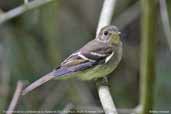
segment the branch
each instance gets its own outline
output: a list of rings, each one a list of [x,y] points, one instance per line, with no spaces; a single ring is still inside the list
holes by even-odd
[[[105,114],[117,114],[116,108],[112,99],[112,97],[110,93],[109,89],[107,85],[102,85],[102,83],[99,87],[98,85],[98,92],[101,103],[103,108],[105,112]],[[117,0],[105,0],[103,4],[103,5],[100,16],[97,29],[96,34],[97,35],[102,27],[103,27],[110,24],[112,19],[112,16],[113,14],[116,1]]]
[[[112,16],[113,14],[116,1],[117,0],[104,0],[103,6],[101,12],[98,24],[96,35],[98,35],[99,32],[101,28],[105,26],[110,24],[112,19]]]
[[[69,114],[69,113],[74,107],[74,105],[70,103],[68,103],[64,108],[62,112],[58,113],[61,114]]]
[[[105,114],[117,114],[117,111],[113,101],[112,97],[110,93],[110,91],[108,87],[109,86],[101,85],[98,87],[98,92],[101,103],[105,112]]]
[[[12,114],[18,102],[19,98],[21,94],[22,88],[23,90],[24,85],[22,81],[18,81],[17,84],[17,86],[13,97],[10,104],[8,109],[6,113],[7,114]]]
[[[169,20],[167,8],[166,1],[164,0],[159,0],[160,2],[160,8],[161,20],[162,22],[165,35],[168,41],[168,44],[171,52],[171,30]]]
[[[142,30],[141,35],[142,33],[141,51],[141,57],[140,78],[140,84],[141,90],[140,97],[141,99],[140,103],[142,106],[142,114],[151,114],[150,111],[153,107],[153,99],[155,76],[155,49],[156,37],[156,33],[157,7],[156,0],[141,0],[142,14]]]
[[[20,15],[26,12],[27,11],[37,8],[50,2],[55,1],[53,0],[36,0],[29,2],[24,2],[26,3],[20,6],[5,13],[0,14],[0,24],[1,24],[7,21]]]
[[[143,106],[139,105],[135,107],[131,113],[132,114],[140,114],[138,113],[142,112],[142,107]]]

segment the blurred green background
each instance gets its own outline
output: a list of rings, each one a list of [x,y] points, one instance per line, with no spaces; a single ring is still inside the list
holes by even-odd
[[[18,80],[23,80],[26,84],[30,83],[45,74],[49,72],[70,54],[84,45],[85,43],[94,38],[100,12],[102,6],[103,0],[56,0],[38,8],[27,12],[22,15],[0,25],[0,111],[6,110],[12,98]],[[110,87],[112,95],[117,107],[122,109],[133,108],[139,103],[139,82],[140,36],[140,19],[141,15],[140,6],[137,0],[118,0],[112,22],[112,24],[118,26],[122,33],[122,37],[124,44],[124,54],[123,59],[116,71],[109,76],[110,82]],[[80,108],[94,108],[101,109],[101,107],[97,92],[96,86],[94,81],[84,82],[77,80],[73,80],[61,81],[53,80],[36,89],[19,100],[16,110],[62,110],[64,109],[72,104],[73,109]],[[155,95],[155,109],[160,110],[170,110],[170,114],[171,114],[171,57],[171,53],[168,46],[168,43],[165,37],[162,26],[160,12],[158,11],[157,25],[156,70],[157,78],[156,76]],[[23,0],[0,0],[0,5],[1,11],[7,11],[20,5],[23,4]],[[170,9],[171,6],[171,2],[167,0],[167,4]],[[171,10],[169,10],[170,20],[171,18]]]

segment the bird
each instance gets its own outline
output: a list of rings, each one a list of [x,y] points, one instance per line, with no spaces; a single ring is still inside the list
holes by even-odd
[[[117,27],[113,25],[108,25],[103,27],[93,40],[90,41],[81,48],[73,53],[68,57],[56,68],[49,73],[43,76],[39,79],[35,81],[31,84],[26,87],[22,92],[22,95],[24,95],[43,84],[50,80],[55,79],[67,79],[76,78],[82,80],[91,80],[105,77],[106,76],[116,69],[122,58],[123,48],[121,38],[121,33]]]

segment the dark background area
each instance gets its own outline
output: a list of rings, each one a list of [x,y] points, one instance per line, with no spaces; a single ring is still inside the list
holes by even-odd
[[[29,11],[7,22],[0,25],[0,110],[6,110],[12,98],[18,80],[24,80],[26,84],[30,83],[57,67],[60,62],[66,58],[70,54],[81,47],[87,42],[95,37],[96,29],[100,12],[102,6],[103,0],[54,0],[54,1],[34,10]],[[124,54],[121,63],[117,69],[109,76],[111,93],[117,107],[126,109],[129,108],[134,108],[139,102],[139,80],[140,40],[140,17],[141,15],[140,6],[137,0],[118,0],[116,6],[115,12],[113,16],[112,24],[118,26],[122,33],[122,38],[124,45]],[[16,110],[62,110],[67,106],[71,104],[79,108],[94,108],[101,109],[99,98],[98,98],[96,86],[94,81],[84,82],[75,79],[63,81],[59,80],[54,80],[47,83],[21,98],[17,106]],[[161,18],[159,10],[158,12],[157,34],[156,59],[156,70],[155,99],[155,109],[160,110],[167,110],[171,109],[171,53],[168,46],[168,43],[165,37],[161,23]],[[23,4],[23,0],[0,0],[0,11],[7,11],[20,5]],[[168,0],[168,7],[171,6]],[[171,15],[171,10],[168,10],[170,15]]]

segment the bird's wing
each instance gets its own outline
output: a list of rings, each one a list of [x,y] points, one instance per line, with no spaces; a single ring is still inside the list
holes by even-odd
[[[67,67],[67,68],[79,65],[80,64],[91,63],[96,64],[94,63],[98,64],[103,62],[100,62],[105,60],[110,56],[114,54],[113,47],[109,45],[108,45],[105,43],[98,42],[94,40],[88,43],[82,48],[71,55],[61,63],[60,67]]]
[[[99,42],[95,40],[94,40],[90,42],[82,48],[81,47],[80,51],[82,54],[83,55],[88,58],[92,60],[94,60],[100,62],[100,63],[107,62],[106,59],[107,59],[111,56],[113,56],[114,52],[114,48],[113,46],[108,44],[108,43]]]
[[[43,76],[39,79],[35,81],[24,89],[22,92],[22,95],[24,95],[36,88],[50,80],[55,78],[57,77],[66,76],[64,75],[70,76],[66,74],[69,74],[79,71],[89,68],[95,65],[97,63],[93,62],[90,62],[86,61],[88,62],[78,64],[74,66],[66,67],[61,67],[57,69],[56,69],[53,71]]]
[[[36,88],[50,80],[54,78],[59,77],[60,77],[65,75],[70,76],[66,74],[68,74],[72,73],[86,69],[87,69],[95,65],[96,63],[96,61],[92,61],[86,60],[80,57],[76,54],[73,54],[67,58],[60,66],[51,72],[43,76],[39,79],[35,81],[24,89],[22,93],[22,95],[24,95]]]
[[[68,74],[80,71],[93,67],[98,64],[100,64],[106,62],[107,58],[109,60],[113,54],[113,48],[109,46],[102,44],[99,45],[98,43],[90,42],[89,43],[79,50],[71,55],[61,63],[59,67],[50,73],[42,77],[36,81],[34,82],[23,90],[23,95],[29,92],[46,82],[54,78],[59,77],[66,75],[69,76]],[[87,47],[92,46],[94,47],[89,48]]]

